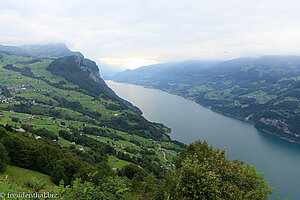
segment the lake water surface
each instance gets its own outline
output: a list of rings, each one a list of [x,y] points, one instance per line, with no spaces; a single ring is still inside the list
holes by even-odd
[[[172,132],[170,134],[171,138],[181,141],[188,144],[196,140],[205,140],[215,147],[221,148],[226,147],[227,156],[231,159],[239,159],[255,166],[256,170],[265,174],[265,178],[275,190],[270,199],[287,197],[292,200],[296,200],[300,199],[300,146],[291,143],[270,135],[262,131],[255,129],[253,125],[231,117],[216,113],[192,101],[184,99],[184,98],[154,89],[145,88],[141,86],[121,83],[116,83],[112,81],[106,81],[109,87],[113,89],[119,96],[127,100],[141,109],[144,117],[150,121],[159,122],[171,128]]]

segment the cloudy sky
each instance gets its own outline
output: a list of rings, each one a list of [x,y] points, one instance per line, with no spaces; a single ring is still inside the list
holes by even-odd
[[[176,61],[190,59],[227,59],[245,56],[256,56],[268,54],[295,54],[300,55],[300,1],[294,0],[186,0],[51,0],[0,0],[0,44],[12,45],[62,42],[66,43],[69,48],[80,51],[87,57],[111,64],[122,64],[130,68],[134,68],[143,65],[169,61]]]

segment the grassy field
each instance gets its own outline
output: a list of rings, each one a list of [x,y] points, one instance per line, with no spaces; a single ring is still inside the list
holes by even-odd
[[[0,177],[0,191],[2,195],[2,193],[5,194],[9,194],[7,193],[16,194],[20,194],[24,192],[29,193],[30,193],[32,192],[27,189],[23,188],[9,181],[11,180],[3,178]],[[18,199],[16,198],[8,198],[11,199]],[[6,199],[4,198],[3,198],[4,200]]]
[[[136,135],[132,135],[128,133],[108,128],[99,128],[107,132],[108,136],[112,133],[116,135],[122,136],[125,140],[119,140],[115,141],[108,137],[104,137],[102,136],[98,138],[96,135],[87,135],[87,136],[95,139],[100,139],[101,141],[110,143],[112,146],[116,145],[120,145],[122,147],[113,147],[118,150],[122,152],[126,152],[131,157],[137,157],[137,154],[144,148],[149,148],[155,151],[160,147],[157,142],[150,141],[147,139]],[[17,118],[23,122],[26,121],[26,123],[33,124],[35,125],[35,128],[45,128],[57,134],[59,129],[68,130],[68,127],[73,127],[82,130],[83,128],[82,122],[77,122],[69,120],[63,119],[56,119],[56,121],[63,121],[67,124],[62,127],[56,122],[53,120],[43,116],[35,115],[36,117],[29,119],[27,118],[33,115],[22,113],[15,113],[13,114],[8,111],[2,111],[3,116],[0,121],[0,124],[8,124],[19,129],[21,125],[20,123],[12,122],[12,117]],[[166,149],[171,148],[179,149],[178,145],[172,143],[166,142],[161,142],[161,146]],[[57,141],[60,145],[69,148],[72,142],[61,138]],[[155,154],[159,159],[166,167],[166,163],[167,164],[160,153]],[[83,146],[83,150],[87,151],[91,148]],[[76,149],[80,149],[81,145],[76,144],[75,147]],[[130,142],[131,141],[137,141],[140,145]],[[128,152],[123,148],[129,148],[131,152]],[[175,154],[176,152],[172,150],[168,150]],[[171,160],[170,156],[166,157]],[[87,126],[92,126],[91,124]]]
[[[116,157],[111,155],[109,156],[108,157],[108,165],[113,168],[120,169],[121,169],[125,166],[131,164],[132,164],[132,163],[119,159]],[[119,161],[115,162],[116,158],[117,160]]]
[[[89,137],[100,140],[107,143],[107,142],[113,146],[115,145],[119,145],[122,147],[113,147],[117,150],[122,152],[126,152],[131,157],[136,157],[139,152],[146,148],[156,151],[160,146],[157,142],[150,141],[147,139],[136,135],[132,135],[126,132],[115,130],[108,128],[99,128],[107,132],[108,136],[112,133],[116,135],[122,136],[125,140],[119,140],[115,141],[108,137],[101,136],[98,139],[96,135],[86,135]],[[12,122],[12,117],[18,118],[24,122],[25,119],[27,123],[35,125],[35,128],[45,128],[57,134],[59,129],[65,130],[69,127],[73,127],[81,130],[83,129],[82,122],[75,122],[70,120],[62,119],[56,119],[56,121],[63,121],[67,124],[62,127],[56,122],[46,117],[34,115],[37,117],[30,119],[28,119],[31,115],[23,113],[15,113],[13,114],[8,111],[2,111],[3,116],[0,121],[0,124],[8,124],[16,128],[20,128],[20,123]],[[161,147],[166,149],[171,148],[179,149],[178,145],[172,143],[166,142],[161,142]],[[61,137],[58,141],[59,144],[64,147],[70,147],[71,141],[66,140]],[[155,155],[162,161],[163,165],[167,164],[163,158],[163,157],[159,152]],[[80,149],[81,145],[76,144],[75,147],[76,149]],[[83,149],[86,151],[90,150],[90,148],[83,146]],[[140,145],[131,142],[129,141],[134,141],[139,142]],[[129,148],[131,152],[128,152],[123,148]],[[168,150],[175,154],[177,153],[172,150]],[[168,156],[167,158],[171,160],[171,156]]]
[[[55,184],[51,182],[50,177],[50,176],[35,171],[22,168],[15,166],[8,166],[6,171],[2,174],[1,173],[0,178],[4,181],[6,177],[10,182],[14,183],[15,187],[19,187],[24,189],[24,186],[26,182],[31,181],[33,177],[35,177],[39,180],[42,179],[46,180],[46,188],[41,191],[42,192],[49,192],[54,190]]]

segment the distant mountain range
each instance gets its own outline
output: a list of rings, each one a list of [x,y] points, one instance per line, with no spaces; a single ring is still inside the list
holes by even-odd
[[[142,85],[159,89],[191,99],[202,105],[206,106],[217,112],[233,116],[252,123],[258,128],[266,131],[281,138],[300,144],[300,56],[264,56],[257,58],[241,58],[225,61],[191,61],[168,63],[146,66],[133,70],[127,70],[117,74],[112,77],[113,81]]]
[[[144,66],[134,70],[127,69],[127,70],[116,74],[111,77],[114,81],[115,80],[122,82],[126,82],[135,83],[140,84],[139,82],[145,81],[145,85],[150,86],[148,85],[156,84],[152,81],[158,81],[160,84],[174,82],[190,81],[190,77],[189,80],[183,80],[191,74],[197,73],[199,70],[203,70],[207,68],[215,65],[221,61],[200,61],[188,60],[190,61],[178,62],[173,62],[163,63],[146,66]]]
[[[125,67],[118,65],[112,65],[104,63],[98,62],[98,65],[102,67],[100,69],[101,77],[106,80],[107,80],[111,79],[112,76],[118,73],[126,70],[126,67]]]

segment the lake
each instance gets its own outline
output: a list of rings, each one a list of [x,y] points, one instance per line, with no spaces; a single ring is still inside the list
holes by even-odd
[[[300,146],[294,144],[271,135],[257,129],[252,125],[237,119],[213,112],[209,109],[184,98],[158,90],[135,85],[106,81],[109,87],[113,89],[119,96],[127,100],[141,109],[144,117],[150,121],[158,122],[162,123],[173,130],[170,134],[171,138],[188,144],[196,140],[205,140],[214,147],[221,148],[225,147],[228,158],[241,160],[255,166],[256,171],[265,173],[265,178],[275,190],[270,199],[287,197],[293,200],[300,199]]]

